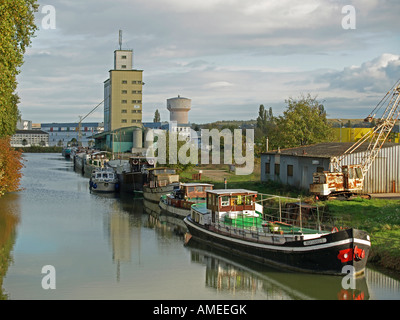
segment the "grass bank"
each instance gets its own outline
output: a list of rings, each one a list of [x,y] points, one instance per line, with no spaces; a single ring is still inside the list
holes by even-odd
[[[325,202],[328,212],[342,221],[344,225],[361,229],[367,231],[371,237],[371,249],[369,261],[386,268],[400,272],[400,200],[395,200],[375,199],[367,200],[358,198],[350,201],[339,201],[337,200]]]
[[[358,198],[348,201],[333,200],[329,201],[320,201],[318,204],[322,210],[337,222],[338,226],[358,228],[367,231],[371,237],[371,250],[368,261],[374,264],[400,273],[400,200],[374,199],[368,200]],[[272,194],[288,197],[299,197],[306,200],[311,199],[310,195],[305,191],[273,182],[261,182],[260,179],[259,169],[255,167],[254,174],[246,176],[239,176],[229,171],[227,167],[222,166],[213,171],[206,167],[198,167],[181,175],[182,181],[197,181],[192,179],[193,175],[201,170],[203,171],[201,181],[206,182],[213,183],[215,189],[220,188],[224,188],[224,177],[227,182],[227,188],[241,188],[258,191],[259,193]]]

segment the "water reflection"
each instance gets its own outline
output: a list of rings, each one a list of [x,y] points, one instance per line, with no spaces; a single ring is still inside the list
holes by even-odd
[[[117,282],[119,282],[121,277],[121,264],[132,262],[132,254],[135,254],[140,262],[141,248],[141,239],[142,219],[143,207],[141,199],[135,199],[127,195],[115,193],[92,193],[91,195],[97,202],[102,201],[103,205],[107,205],[106,214],[103,223],[112,254],[112,260],[116,267],[115,273]]]
[[[304,274],[285,272],[253,263],[234,257],[230,256],[223,252],[194,242],[189,242],[191,249],[191,256],[193,262],[202,264],[206,266],[206,286],[222,292],[227,292],[232,295],[236,294],[240,291],[246,291],[249,296],[254,296],[257,292],[261,292],[267,299],[291,300],[295,299],[308,300],[312,299],[333,300],[364,300],[369,299],[369,292],[365,277],[360,278],[356,280],[356,289],[350,289],[344,290],[341,285],[342,277]]]
[[[13,248],[15,243],[16,235],[16,228],[20,218],[20,214],[19,195],[16,193],[11,193],[4,196],[0,198],[0,300],[8,299],[8,295],[3,288],[3,279],[7,272],[9,265],[13,261],[12,254]]]
[[[181,218],[164,212],[160,208],[157,204],[151,202],[143,198],[143,203],[144,211],[149,215],[148,222],[148,227],[154,228],[157,232],[164,236],[170,237],[173,236],[179,237],[182,241],[187,230],[186,226]]]

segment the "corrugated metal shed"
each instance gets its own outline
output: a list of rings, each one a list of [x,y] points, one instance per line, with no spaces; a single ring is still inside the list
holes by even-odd
[[[374,162],[372,164],[364,179],[364,192],[369,193],[391,193],[400,192],[400,145],[399,145],[382,148]],[[360,163],[365,153],[363,152],[359,152],[357,153],[351,154],[345,157],[342,162],[343,165],[350,164]]]
[[[400,145],[387,143],[383,147],[367,173],[364,182],[364,187],[363,191],[367,193],[391,193],[400,192]],[[298,158],[321,158],[330,159],[331,163],[333,158],[341,155],[354,143],[322,143],[318,144],[286,149],[282,149],[278,151],[270,151],[263,154],[273,156],[281,155],[290,156]],[[348,155],[343,159],[342,164],[356,164],[360,163],[368,145],[364,144],[355,153]],[[304,171],[302,168],[298,168],[298,174]],[[308,172],[307,174],[311,177],[313,172]],[[326,170],[332,170],[332,168],[326,168]]]

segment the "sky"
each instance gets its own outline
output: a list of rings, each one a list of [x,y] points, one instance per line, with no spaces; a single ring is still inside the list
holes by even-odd
[[[286,100],[310,94],[322,102],[329,118],[357,119],[365,118],[400,77],[400,18],[400,1],[396,0],[245,0],[47,0],[40,0],[35,20],[38,28],[30,46],[25,53],[25,62],[18,77],[19,108],[23,119],[38,123],[79,121],[79,116],[85,116],[104,99],[103,84],[113,66],[113,54],[119,47],[118,40],[119,30],[123,30],[122,49],[133,49],[134,69],[143,70],[143,122],[152,122],[156,108],[160,111],[162,121],[170,120],[165,100],[179,95],[193,100],[189,118],[190,123],[207,123],[219,120],[249,120],[257,118],[260,104],[271,108],[275,116],[280,116],[287,107]],[[103,122],[103,105],[84,120],[90,122]],[[48,4],[55,10],[49,11]]]

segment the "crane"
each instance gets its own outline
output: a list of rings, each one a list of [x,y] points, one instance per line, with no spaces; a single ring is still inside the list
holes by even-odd
[[[317,172],[313,173],[313,182],[310,186],[310,192],[321,198],[326,198],[330,196],[341,195],[348,197],[358,194],[370,199],[370,196],[361,194],[363,187],[364,178],[388,137],[396,123],[400,115],[400,78],[386,94],[368,116],[363,121],[372,123],[375,119],[375,126],[341,155],[337,158],[334,158],[332,162],[332,171]],[[361,159],[359,164],[343,165],[342,162],[346,156],[355,152],[363,144],[368,142],[368,146]],[[378,113],[382,113],[380,117],[376,117]]]
[[[80,119],[78,123],[78,145],[81,145],[81,140],[82,136],[81,127],[82,121],[88,117],[91,114],[102,104],[103,104],[104,100],[98,104],[88,113],[83,117],[79,115]]]

